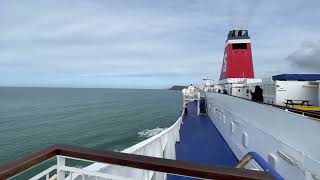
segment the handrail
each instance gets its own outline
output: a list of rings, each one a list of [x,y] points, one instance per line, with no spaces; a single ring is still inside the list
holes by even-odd
[[[304,116],[309,117],[315,120],[319,121],[320,119],[320,113],[318,112],[314,112],[306,110],[300,110],[285,106],[277,105],[278,104],[273,104],[262,102],[253,101],[249,99],[243,97],[232,95],[228,95],[234,97],[235,97],[252,102],[254,102],[260,104],[266,105],[281,109],[286,110],[293,113],[298,114],[300,114]]]
[[[244,168],[251,160],[255,160],[263,170],[269,173],[277,180],[284,180],[284,179],[272,166],[261,157],[258,153],[254,152],[249,152],[242,158],[240,162],[236,167],[239,168]]]
[[[254,179],[258,180],[267,179],[275,179],[267,172],[227,167],[203,165],[180,161],[146,156],[118,152],[93,150],[93,149],[68,145],[55,145],[22,158],[0,167],[0,179],[4,179],[12,177],[50,158],[57,155],[67,156],[86,160],[112,164],[148,170],[180,175],[211,179]]]

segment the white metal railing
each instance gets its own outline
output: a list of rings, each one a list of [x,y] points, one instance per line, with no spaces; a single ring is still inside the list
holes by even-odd
[[[176,142],[180,140],[180,136],[179,132],[182,119],[182,115],[172,126],[158,134],[148,139],[137,144],[122,151],[122,152],[127,153],[142,155],[163,158],[172,159],[176,159],[175,146]],[[150,171],[120,166],[116,166],[112,165],[106,166],[105,165],[97,171],[101,172],[121,176],[129,177],[132,179],[151,179],[153,176],[155,180],[161,180],[166,179],[166,174],[164,173]],[[85,169],[94,169],[95,163]],[[101,167],[101,165],[97,164],[97,165]]]
[[[188,102],[193,102],[191,101],[199,100],[200,98],[200,92],[196,91],[192,92],[188,92],[188,94],[184,94],[183,97],[183,107],[185,107]]]
[[[196,100],[199,100],[200,98],[200,93],[201,87],[200,89],[195,87],[191,85],[190,87],[189,85],[189,87],[182,90],[183,98],[183,108],[185,108],[188,102],[192,102]]]
[[[29,179],[32,180],[37,180],[45,178],[47,180],[64,180],[83,179],[81,180],[90,179],[97,179],[102,178],[106,179],[119,180],[131,180],[131,178],[122,177],[105,173],[99,172],[94,172],[80,168],[66,166],[65,162],[67,158],[74,159],[76,158],[65,157],[67,156],[59,156],[61,155],[57,156],[57,165],[54,165],[44,171]],[[50,178],[50,173],[54,173],[51,177]],[[53,172],[55,171],[57,172],[56,174]],[[87,160],[82,160],[85,161]],[[65,176],[68,175],[67,177]]]
[[[37,180],[43,178],[44,176],[46,180],[49,180],[50,179],[49,175],[50,177],[50,173],[56,170],[57,170],[57,165],[54,165],[52,166],[44,171],[43,171],[30,179],[31,180]],[[52,176],[51,179],[55,179],[56,178],[56,174],[55,176]]]
[[[184,99],[189,100],[194,100],[199,99],[199,97],[198,93],[190,95],[186,95],[185,94]]]
[[[74,167],[66,166],[66,159],[77,159],[72,157],[62,156],[58,155],[56,164],[31,178],[31,180],[36,180],[45,178],[47,180],[85,180],[94,180],[101,179],[124,180],[140,179],[149,180],[162,180],[166,179],[166,174],[164,173],[145,170],[139,169],[96,162],[84,168],[78,168]],[[177,141],[180,141],[180,136],[179,132],[182,121],[182,115],[172,126],[158,134],[139,143],[122,151],[122,152],[127,153],[149,156],[171,159],[175,159],[176,156],[175,151],[175,145]],[[77,160],[87,161],[88,160],[78,159]],[[50,177],[53,172],[55,175]],[[54,172],[57,171],[56,175]]]

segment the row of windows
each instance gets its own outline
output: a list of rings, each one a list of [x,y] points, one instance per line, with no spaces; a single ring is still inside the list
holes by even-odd
[[[233,31],[229,31],[228,36],[229,37],[248,37],[249,35],[248,34],[248,30],[231,30]]]

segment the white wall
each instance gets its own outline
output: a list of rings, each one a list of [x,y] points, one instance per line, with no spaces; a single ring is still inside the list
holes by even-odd
[[[262,84],[263,92],[264,102],[267,103],[272,104],[276,104],[276,86],[275,81],[269,80],[265,80],[267,81],[263,81],[263,86]],[[279,105],[281,105],[280,103]]]
[[[263,88],[263,92],[264,102],[267,103],[281,105],[285,107],[286,99],[299,100],[309,100],[309,103],[314,106],[320,106],[320,93],[319,82],[299,81],[274,81],[270,78],[266,79],[244,79],[242,85],[241,83],[233,84],[220,84],[221,90],[226,89],[229,95],[231,90],[231,95],[240,97],[248,99],[252,98],[250,91],[254,92],[257,85]]]
[[[208,114],[210,118],[224,138],[239,160],[247,153],[251,151],[257,152],[267,161],[282,175],[287,179],[294,180],[298,180],[306,178],[313,179],[309,176],[320,177],[320,145],[317,138],[320,137],[320,123],[309,118],[269,106],[260,104],[226,95],[214,93],[209,93],[207,97],[208,107]],[[260,167],[254,164],[250,167]]]
[[[318,83],[318,106],[320,106],[320,80]]]
[[[275,81],[269,80],[271,81],[264,81],[263,84],[263,90],[264,102],[267,103],[275,104],[285,106],[286,100],[286,99],[299,100],[309,100],[311,105],[315,106],[319,106],[319,87],[318,83],[306,81]]]
[[[307,100],[309,100],[311,105],[318,106],[318,85],[314,83],[305,81],[276,81],[275,86],[276,84],[276,104],[281,105],[285,105],[286,99]]]

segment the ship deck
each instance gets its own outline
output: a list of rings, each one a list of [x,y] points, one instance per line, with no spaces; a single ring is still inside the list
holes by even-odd
[[[196,103],[189,103],[187,112],[183,118],[183,123],[180,130],[180,142],[176,144],[176,159],[183,161],[190,161],[192,162],[210,165],[219,165],[233,167],[237,165],[239,161],[234,154],[208,116],[197,116],[197,107]],[[167,180],[190,179],[194,178],[190,178],[170,175]]]

